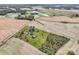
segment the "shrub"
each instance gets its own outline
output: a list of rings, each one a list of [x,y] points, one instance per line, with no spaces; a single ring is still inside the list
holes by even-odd
[[[79,45],[79,40],[77,42]]]
[[[74,55],[76,54],[72,51],[68,51],[67,55]]]
[[[69,39],[65,37],[53,34],[49,34],[47,39],[45,43],[42,45],[40,49],[41,51],[50,55],[55,54],[58,50],[60,48],[70,40],[71,39]]]

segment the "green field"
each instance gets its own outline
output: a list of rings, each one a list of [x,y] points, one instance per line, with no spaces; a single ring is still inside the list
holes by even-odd
[[[47,38],[46,42],[41,46],[40,50],[50,55],[55,54],[58,50],[60,48],[67,43],[70,39],[67,38],[63,36],[59,36],[55,34],[52,34],[50,33]]]
[[[40,12],[47,14],[50,16],[66,16],[71,18],[74,17],[79,17],[79,13],[67,11],[63,11],[55,10],[51,10],[45,9],[47,10],[41,10]]]
[[[33,38],[27,33],[28,31],[28,27],[24,27],[23,29],[14,35],[16,38],[20,38],[20,39],[25,41],[29,43],[37,48],[41,51],[45,53],[50,55],[55,54],[58,50],[60,48],[67,43],[70,39],[67,38],[63,36],[58,36],[60,35],[53,34],[40,30],[36,28],[35,27],[35,31],[32,33],[37,36],[34,38]]]
[[[39,30],[35,28],[34,36],[35,34],[36,36],[36,38],[32,38],[27,32],[28,32],[28,27],[24,27],[20,32],[16,33],[15,37],[22,39],[27,42],[28,42],[34,46],[38,48],[41,47],[42,44],[46,41],[48,34],[47,32],[40,30]]]

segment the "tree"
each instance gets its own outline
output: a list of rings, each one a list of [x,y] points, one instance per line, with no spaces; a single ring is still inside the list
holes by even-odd
[[[31,21],[34,20],[34,15],[30,14],[29,13],[26,17],[25,15],[25,18]]]

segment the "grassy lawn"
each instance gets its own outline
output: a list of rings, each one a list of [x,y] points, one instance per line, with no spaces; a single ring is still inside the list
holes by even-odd
[[[42,44],[46,41],[48,34],[48,33],[41,30],[39,30],[35,28],[34,36],[35,34],[36,36],[36,38],[32,38],[27,32],[28,31],[28,27],[25,27],[21,30],[23,31],[21,31],[17,33],[16,33],[15,37],[22,39],[27,42],[28,42],[34,46],[38,48],[41,47]]]
[[[67,43],[70,39],[63,36],[58,36],[60,35],[53,34],[40,30],[36,28],[35,29],[34,33],[33,34],[37,36],[34,38],[33,38],[27,33],[28,31],[28,27],[24,27],[23,29],[14,35],[16,38],[19,38],[27,42],[36,47],[41,51],[47,54],[51,55],[56,53],[59,49],[60,48]]]

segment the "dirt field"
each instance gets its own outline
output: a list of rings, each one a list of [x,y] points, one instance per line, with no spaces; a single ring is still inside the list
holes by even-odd
[[[75,19],[72,19],[67,17],[62,17],[61,15],[60,17],[52,17],[52,18],[47,18],[45,17],[45,19],[43,18],[43,19],[38,20],[40,22],[44,24],[43,26],[40,24],[38,22],[34,23],[34,26],[36,26],[37,28],[40,28],[40,29],[50,32],[50,33],[58,34],[59,35],[67,37],[71,39],[67,44],[58,50],[58,52],[55,54],[64,55],[64,54],[67,54],[68,51],[71,50],[75,52],[75,54],[79,55],[79,44],[77,42],[79,40],[79,23],[78,22],[79,22],[79,18],[77,18],[77,19],[75,18]],[[77,22],[77,23],[74,24],[74,23],[61,23],[59,21],[62,21],[63,20],[63,21],[72,22],[73,21],[73,22]],[[53,20],[58,22],[52,22]],[[44,19],[44,20],[43,19]],[[46,21],[45,20],[46,20]]]
[[[18,31],[24,26],[24,24],[28,23],[27,22],[20,20],[11,19],[7,18],[0,18],[0,44],[1,44],[5,41],[11,36]]]
[[[12,38],[8,40],[4,45],[0,47],[0,55],[44,55],[46,54],[40,51],[36,49],[38,48],[36,48],[31,45],[27,43],[22,40],[16,38]]]
[[[20,30],[26,25],[28,25],[28,22],[23,20],[19,20],[6,18],[0,18],[0,55],[27,55],[32,54],[30,55],[34,54],[32,55],[36,54],[35,55],[45,54],[43,53],[36,48],[25,42],[21,40],[16,38],[12,38],[13,35]],[[10,39],[10,37],[11,37],[11,38]]]
[[[40,19],[45,21],[52,22],[62,22],[75,23],[79,23],[79,18],[71,18],[64,16],[56,16],[54,17],[41,17]]]
[[[71,50],[75,52],[75,54],[79,55],[79,44],[77,42],[79,39],[79,18],[74,18],[72,19],[64,16],[60,16],[58,17],[50,17],[46,18],[46,17],[41,18],[36,21],[30,22],[27,21],[27,23],[30,23],[27,25],[32,26],[30,25],[34,26],[33,25],[37,28],[41,29],[42,30],[48,31],[48,32],[63,36],[70,38],[71,40],[61,48],[58,50],[56,54],[58,55],[62,55],[67,54],[68,51]],[[1,23],[0,24],[4,24],[2,25],[0,25],[0,33],[3,33],[1,34],[0,35],[0,39],[1,41],[0,42],[4,40],[7,36],[5,35],[11,36],[9,35],[13,35],[12,34],[13,33],[19,30],[20,29],[20,25],[17,24],[20,23],[22,25],[24,21],[20,21],[20,19],[18,23],[18,20],[16,21],[8,19],[10,21],[7,21],[7,19],[3,19],[5,20],[0,20]],[[59,21],[64,21],[68,23],[63,23]],[[12,33],[10,34],[7,33]]]

